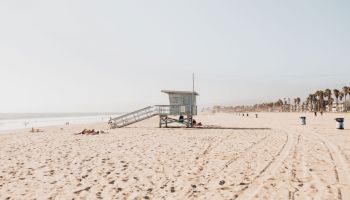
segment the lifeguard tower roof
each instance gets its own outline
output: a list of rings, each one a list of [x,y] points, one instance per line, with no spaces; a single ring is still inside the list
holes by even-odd
[[[196,92],[188,91],[182,91],[168,90],[161,90],[161,92],[169,94],[189,94],[200,95]]]

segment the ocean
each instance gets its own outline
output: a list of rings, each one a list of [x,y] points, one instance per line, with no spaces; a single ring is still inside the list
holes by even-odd
[[[71,124],[82,124],[100,122],[108,122],[110,118],[116,117],[121,115],[123,113],[0,113],[0,130],[8,130],[28,128],[35,127],[35,128],[39,127],[55,125],[65,125],[68,121],[70,125]]]

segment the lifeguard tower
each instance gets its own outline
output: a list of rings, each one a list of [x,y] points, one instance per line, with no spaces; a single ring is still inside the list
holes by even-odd
[[[169,105],[159,105],[151,106],[129,113],[115,118],[110,120],[109,123],[111,128],[120,128],[155,116],[159,115],[159,127],[168,127],[168,124],[175,123],[181,124],[187,127],[193,127],[192,122],[193,116],[197,115],[197,109],[196,98],[199,94],[196,92],[186,91],[182,91],[162,90],[161,92],[168,94],[169,98]]]

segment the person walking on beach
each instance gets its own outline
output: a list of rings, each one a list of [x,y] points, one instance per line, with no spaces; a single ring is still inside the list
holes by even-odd
[[[315,114],[316,117],[317,115],[317,111],[316,110],[314,114]]]

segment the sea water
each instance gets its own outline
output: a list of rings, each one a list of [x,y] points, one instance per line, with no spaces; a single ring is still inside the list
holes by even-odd
[[[39,127],[57,125],[76,124],[81,124],[103,122],[108,122],[110,118],[116,117],[122,114],[120,113],[0,113],[0,130],[8,130],[28,128],[35,127],[35,128]]]

